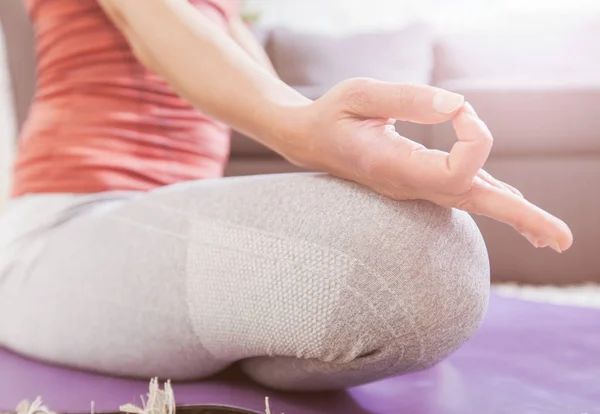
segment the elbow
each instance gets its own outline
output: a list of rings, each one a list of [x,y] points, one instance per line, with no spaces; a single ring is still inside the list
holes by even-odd
[[[107,16],[119,31],[123,34],[130,46],[134,55],[141,64],[148,69],[155,72],[159,70],[155,60],[151,56],[149,52],[145,49],[137,38],[128,18],[128,7],[126,6],[129,2],[121,0],[97,0]]]
[[[115,0],[98,0],[98,3],[103,10],[107,16],[116,27],[121,30],[127,30],[128,25],[125,12],[123,9],[123,7],[126,2]]]

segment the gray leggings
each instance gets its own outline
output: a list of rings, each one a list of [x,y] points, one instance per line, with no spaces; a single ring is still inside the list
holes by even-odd
[[[291,174],[188,182],[133,196],[114,204],[111,209],[79,214],[48,229],[42,250],[25,264],[5,267],[0,274],[0,344],[35,358],[106,373],[147,378],[154,376],[176,380],[203,378],[237,362],[252,379],[273,388],[299,390],[331,389],[347,387],[429,367],[448,356],[474,334],[484,315],[489,293],[489,264],[484,242],[474,222],[466,213],[441,208],[427,202],[393,202],[355,184],[320,174]]]

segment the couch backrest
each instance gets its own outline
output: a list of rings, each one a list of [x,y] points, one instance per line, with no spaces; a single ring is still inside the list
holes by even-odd
[[[26,118],[28,110],[34,92],[36,79],[35,68],[34,36],[32,26],[21,0],[5,0],[0,2],[0,20],[4,32],[6,53],[11,80],[17,127],[21,125]]]
[[[491,79],[536,81],[552,79],[561,79],[591,75],[596,77],[600,69],[600,49],[594,46],[600,41],[600,30],[595,26],[583,24],[574,28],[559,30],[550,33],[537,30],[526,32],[516,30],[508,32],[469,34],[452,34],[441,37],[434,50],[435,58],[434,83],[443,84],[448,81],[462,79],[482,80]]]

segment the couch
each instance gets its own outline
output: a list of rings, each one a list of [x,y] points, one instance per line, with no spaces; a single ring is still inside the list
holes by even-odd
[[[587,46],[600,39],[599,33],[592,28],[584,28],[550,38],[546,35],[526,37],[514,34],[452,34],[441,36],[424,25],[416,25],[399,31],[354,35],[343,38],[293,32],[283,29],[254,29],[283,80],[311,98],[316,98],[337,81],[350,76],[371,76],[394,81],[431,83],[464,94],[495,134],[495,147],[486,167],[493,175],[518,187],[528,199],[566,221],[574,231],[575,243],[571,250],[559,255],[548,249],[536,250],[523,238],[507,226],[482,217],[475,217],[489,248],[493,282],[512,281],[537,284],[568,284],[600,280],[600,255],[596,252],[600,241],[600,138],[600,53]],[[3,152],[8,152],[16,131],[25,118],[35,83],[35,62],[32,46],[32,32],[18,0],[3,0],[0,4],[0,16],[6,39],[5,70],[10,76],[0,77],[1,98],[13,105],[1,116],[12,117],[15,128],[2,127]],[[226,172],[227,176],[301,171],[273,152],[238,133],[233,133],[231,159]],[[449,124],[430,126],[399,124],[397,129],[403,134],[432,148],[448,150],[455,139]]]

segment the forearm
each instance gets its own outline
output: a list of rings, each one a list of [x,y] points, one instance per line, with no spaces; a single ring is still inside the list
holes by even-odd
[[[310,101],[282,82],[245,52],[225,33],[205,17],[186,1],[170,0],[100,0],[103,6],[128,39],[137,55],[144,64],[165,78],[176,91],[204,112],[255,138],[281,153],[287,145],[298,145],[285,141],[293,138],[286,132],[294,126],[287,123],[288,114],[291,109],[308,105]]]
[[[230,32],[231,36],[236,43],[259,64],[275,76],[278,76],[272,63],[262,46],[257,41],[255,37],[246,24],[239,18],[234,18],[230,23]]]

